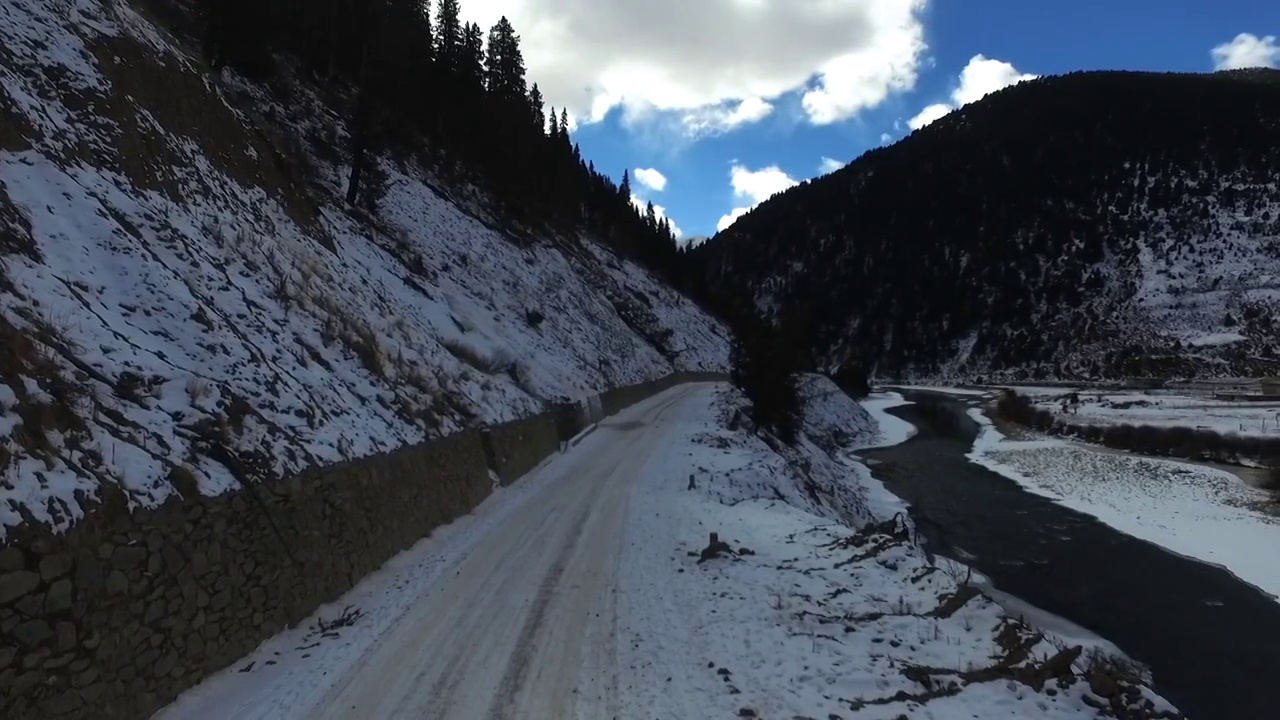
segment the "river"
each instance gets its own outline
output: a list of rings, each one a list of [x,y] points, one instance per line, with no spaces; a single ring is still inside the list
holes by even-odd
[[[903,393],[917,404],[889,410],[918,427],[919,434],[901,445],[861,453],[873,462],[873,473],[928,520],[919,527],[937,553],[961,559],[989,577],[998,588],[1099,634],[1153,670],[1155,688],[1194,720],[1276,720],[1280,712],[1280,604],[1223,569],[1177,555],[1118,531],[1095,519],[1028,492],[1010,480],[967,460],[978,427],[964,412],[968,406],[963,400],[926,393]],[[1258,552],[1274,554],[1280,563],[1280,548],[1258,548]]]

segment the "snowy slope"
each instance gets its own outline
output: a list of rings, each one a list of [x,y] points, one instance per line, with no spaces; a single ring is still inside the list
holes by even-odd
[[[337,116],[301,84],[284,102],[232,76],[215,83],[181,45],[127,2],[7,0],[0,10],[0,342],[15,350],[0,362],[0,532],[26,517],[65,527],[82,511],[76,494],[92,497],[101,483],[119,484],[136,505],[154,505],[176,491],[216,494],[236,485],[228,469],[209,457],[223,447],[246,459],[254,479],[389,449],[482,422],[500,421],[540,411],[547,400],[650,379],[678,369],[722,369],[727,361],[727,329],[644,271],[587,238],[536,238],[516,243],[486,218],[469,188],[445,189],[422,164],[378,159],[385,192],[376,214],[345,210],[340,200],[343,160],[306,149],[316,136],[342,148],[345,132]]]

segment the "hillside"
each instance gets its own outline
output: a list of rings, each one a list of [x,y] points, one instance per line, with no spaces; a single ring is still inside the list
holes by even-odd
[[[882,376],[1010,377],[1247,376],[1276,373],[1280,362],[1280,71],[1256,70],[1207,75],[1092,72],[1036,80],[1011,87],[944,117],[893,146],[868,152],[846,168],[776,195],[707,243],[699,253],[711,284],[724,299],[750,297],[801,337],[827,368],[864,364]]]
[[[440,147],[419,153],[388,142],[364,155],[366,184],[377,188],[376,202],[344,203],[352,158],[345,112],[352,97],[285,67],[270,84],[251,79],[230,67],[214,73],[198,59],[181,3],[8,0],[0,7],[0,385],[0,534],[27,518],[66,527],[104,483],[121,486],[135,506],[154,506],[175,492],[212,494],[316,465],[369,455],[474,425],[538,413],[552,400],[665,375],[675,369],[724,369],[728,331],[690,301],[591,231],[560,223],[515,223],[482,182],[439,160]]]

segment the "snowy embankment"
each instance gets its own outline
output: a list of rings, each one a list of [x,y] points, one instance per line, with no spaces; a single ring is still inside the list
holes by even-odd
[[[0,338],[8,355],[0,365],[0,534],[27,519],[67,528],[102,486],[119,486],[134,507],[157,505],[176,493],[217,494],[251,481],[384,451],[467,427],[537,413],[549,400],[657,378],[674,370],[725,369],[728,331],[692,303],[640,268],[585,237],[508,237],[484,212],[474,189],[444,186],[423,157],[407,163],[376,157],[370,182],[383,189],[376,210],[348,208],[342,200],[349,142],[339,116],[301,81],[283,98],[226,71],[215,80],[189,51],[127,2],[6,0],[0,7]],[[255,477],[237,477],[214,457],[239,456]]]
[[[1103,451],[1071,442],[1048,438],[1023,441],[1008,440],[978,408],[968,410],[971,417],[982,426],[968,458],[1016,482],[1029,491],[1055,500],[1063,505],[1095,517],[1118,530],[1189,557],[1223,567],[1271,595],[1280,597],[1280,564],[1276,563],[1274,549],[1280,546],[1280,517],[1253,509],[1270,500],[1265,492],[1251,488],[1230,473],[1198,465]]]
[[[269,641],[250,657],[183,696],[159,717],[169,719],[379,716],[430,709],[438,717],[479,717],[495,711],[544,717],[819,717],[898,718],[1016,717],[1079,718],[1107,706],[1083,675],[1107,665],[1100,655],[1078,656],[1062,639],[1024,625],[967,584],[963,567],[931,565],[898,524],[873,516],[862,499],[872,480],[820,446],[839,425],[854,446],[906,436],[902,427],[877,430],[869,415],[822,380],[810,380],[806,392],[823,398],[806,419],[806,436],[795,449],[780,448],[746,429],[729,429],[741,396],[723,384],[674,389],[613,418],[576,448],[487,500],[478,510],[401,555],[311,621],[335,617],[347,604],[365,613],[352,624],[325,634],[300,628]],[[1164,701],[1137,687],[1114,694],[1118,702],[1168,709]],[[707,554],[709,532],[728,545]],[[872,408],[901,401],[880,396]]]
[[[1074,390],[1069,388],[1048,388],[1014,387],[1015,391],[1032,399],[1038,408],[1047,410],[1064,423],[1104,426],[1123,425],[1146,425],[1163,428],[1176,427],[1213,431],[1225,435],[1235,434],[1246,436],[1280,438],[1280,398],[1270,401],[1232,401],[1167,392],[1113,391]],[[1080,404],[1064,406],[1063,398],[1075,394]]]

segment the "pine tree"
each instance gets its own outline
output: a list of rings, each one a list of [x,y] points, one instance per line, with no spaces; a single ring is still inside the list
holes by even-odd
[[[421,45],[422,51],[430,60],[436,58],[434,43],[435,42],[431,17],[431,0],[419,0],[419,12],[421,17],[422,37],[423,41]]]
[[[504,16],[490,29],[485,64],[486,86],[489,92],[502,100],[512,102],[525,99],[527,94],[524,61],[519,45],[519,38],[509,20]]]
[[[547,125],[544,104],[544,100],[538,84],[535,82],[530,89],[528,101],[532,118],[540,133],[545,134]]]
[[[461,69],[463,59],[464,39],[458,0],[439,0],[436,11],[435,57],[445,70],[456,72]]]
[[[484,69],[484,44],[482,31],[477,23],[470,23],[464,28],[461,53],[458,66],[458,73],[465,81],[468,87],[483,87]]]
[[[631,184],[629,174],[629,169],[624,169],[624,174],[619,189],[619,194],[629,202],[632,194]]]
[[[548,135],[553,139],[558,137],[559,133],[559,129],[557,115],[554,106],[551,109],[549,118],[550,122],[549,132]]]
[[[561,111],[560,123],[561,131],[561,137],[566,144],[568,143],[570,127],[569,118],[567,112],[567,108],[562,108]]]

